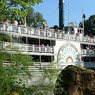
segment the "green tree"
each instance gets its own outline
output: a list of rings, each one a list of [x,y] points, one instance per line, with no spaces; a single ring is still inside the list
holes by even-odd
[[[30,7],[27,12],[26,20],[28,25],[31,25],[34,21],[34,9],[31,7]]]
[[[32,95],[32,94],[35,90],[36,94],[37,95],[48,95],[53,92],[54,84],[55,79],[56,81],[56,77],[58,74],[58,70],[56,68],[56,64],[58,63],[52,63],[52,64],[50,63],[45,66],[46,67],[40,68],[38,66],[39,70],[43,71],[44,72],[39,72],[41,75],[38,81],[38,86],[37,84],[36,88],[30,87],[31,88],[26,88],[24,82],[23,83],[23,78],[27,79],[25,78],[28,76],[29,76],[28,79],[31,76],[32,78],[32,75],[30,75],[30,73],[28,69],[29,66],[35,66],[32,61],[32,57],[26,54],[27,55],[22,54],[20,50],[19,51],[18,47],[15,47],[15,42],[14,44],[12,40],[12,46],[7,46],[4,50],[4,48],[2,49],[1,47],[0,52],[0,77],[1,75],[0,80],[0,95],[9,95],[7,94],[15,95],[11,93],[15,93],[19,93],[19,95]],[[8,35],[8,37],[5,35],[0,36],[3,37],[1,40],[6,38],[8,41],[9,37]],[[9,63],[11,64],[5,64],[5,65],[3,64],[7,61],[11,62]],[[1,45],[2,47],[2,43],[1,41]],[[20,77],[21,75],[22,77],[22,78]]]
[[[8,95],[13,92],[18,92],[19,94],[20,95],[26,95],[24,94],[25,92],[25,82],[23,82],[23,80],[27,81],[26,78],[27,75],[28,79],[31,75],[30,76],[29,66],[33,65],[32,57],[27,55],[22,54],[17,48],[17,47],[10,48],[12,47],[10,46],[5,47],[7,48],[2,48],[2,43],[4,42],[1,42],[0,45],[0,95]],[[10,63],[5,63],[8,61]]]
[[[84,34],[87,35],[95,35],[95,15],[91,15],[88,19],[84,21]],[[79,24],[80,27],[83,27],[83,23],[81,21]]]
[[[39,4],[39,3],[43,1],[41,0],[0,0],[0,19],[3,20],[6,18],[10,18],[11,17],[13,19],[21,17],[25,17],[27,15],[27,11],[30,7],[36,5],[34,4]]]
[[[34,14],[35,18],[35,23],[38,22],[47,22],[45,21],[47,20],[43,19],[43,15],[41,13],[37,12]]]
[[[1,49],[0,52],[0,77],[1,75],[0,80],[0,95],[7,95],[14,93],[20,93],[17,95],[24,95],[28,94],[29,95],[33,95],[31,94],[35,91],[36,93],[34,94],[41,95],[48,95],[53,92],[54,84],[55,79],[56,81],[56,77],[58,74],[58,72],[56,68],[56,63],[50,64],[51,65],[46,65],[46,66],[40,69],[38,66],[39,70],[43,71],[44,72],[39,72],[39,74],[41,74],[38,81],[38,86],[37,84],[36,88],[30,87],[31,88],[26,88],[26,87],[23,81],[24,77],[26,79],[27,76],[29,76],[28,79],[31,75],[32,78],[32,76],[29,71],[28,68],[30,66],[34,66],[33,64],[32,57],[28,55],[21,54],[17,48],[12,48],[12,52],[15,52],[15,54],[6,53],[8,52],[6,51],[10,49],[10,46],[8,46],[7,45],[6,50]],[[9,63],[11,64],[5,64],[5,65],[3,64],[7,61],[11,62]],[[6,52],[3,52],[4,51]]]
[[[41,22],[46,22],[46,21],[43,17],[43,15],[39,12],[37,12],[35,13],[32,7],[30,7],[27,12],[26,20],[28,25],[34,24],[39,22],[43,23]]]

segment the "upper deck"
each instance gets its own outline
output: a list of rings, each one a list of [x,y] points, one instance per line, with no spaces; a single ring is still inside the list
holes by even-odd
[[[18,25],[14,25],[10,24],[11,25],[0,24],[0,33],[5,34],[12,36],[23,37],[31,38],[40,39],[52,40],[56,42],[57,41],[71,41],[78,42],[82,44],[82,43],[84,44],[88,44],[95,45],[95,40],[94,36],[93,38],[88,37],[90,36],[86,37],[82,36],[83,35],[78,35],[78,36],[74,34],[67,34],[63,32],[65,31],[59,31],[57,32],[53,29],[45,29],[33,28],[29,27],[27,28],[24,26],[20,25],[16,26]],[[27,54],[32,55],[38,55],[43,56],[43,55],[47,56],[49,55],[50,57],[55,56],[54,48],[55,47],[50,45],[49,47],[49,51],[46,46],[42,47],[39,43],[39,45],[30,45],[27,43],[28,44],[19,43],[15,43],[15,44],[8,42],[4,42],[2,46],[2,48],[6,48],[6,46],[11,45],[16,47],[20,47],[18,48],[25,54],[29,53]],[[95,50],[92,50],[88,49],[90,50],[83,48],[81,48],[81,52],[80,53],[82,57],[89,56],[94,57],[95,55]],[[93,64],[91,63],[90,65],[90,62],[85,62],[85,67],[95,67],[95,66],[94,62]]]
[[[23,37],[37,38],[40,39],[55,40],[66,40],[70,41],[68,40],[73,41],[77,41],[81,43],[90,43],[88,44],[92,43],[90,44],[95,44],[95,38],[94,37],[92,38],[88,37],[90,36],[85,37],[81,35],[77,35],[79,36],[72,34],[64,33],[64,31],[60,31],[60,30],[56,32],[55,31],[54,29],[45,29],[33,28],[29,27],[27,28],[23,25],[17,25],[19,26],[15,25],[9,24],[11,25],[0,24],[0,33],[2,33],[10,35],[15,35]]]

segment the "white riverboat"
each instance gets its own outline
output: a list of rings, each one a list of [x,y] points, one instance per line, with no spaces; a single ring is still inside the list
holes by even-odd
[[[58,72],[66,67],[66,66],[71,65],[81,66],[90,69],[95,69],[95,37],[91,36],[84,36],[84,27],[82,28],[78,27],[74,25],[68,27],[67,31],[65,31],[63,30],[64,24],[64,17],[63,19],[64,13],[64,0],[59,0],[59,29],[43,28],[45,29],[38,27],[35,28],[31,27],[27,27],[24,25],[19,25],[7,24],[1,23],[0,26],[0,36],[5,35],[6,35],[11,39],[9,40],[3,40],[3,42],[4,43],[0,44],[0,48],[1,48],[5,49],[9,54],[15,53],[10,50],[10,47],[13,48],[16,47],[20,52],[24,54],[28,54],[29,56],[33,57],[33,62],[36,64],[33,66],[29,66],[29,70],[33,73],[30,73],[34,75],[32,79],[28,79],[27,84],[31,86],[31,85],[33,86],[37,85],[35,86],[37,87],[39,83],[40,85],[44,83],[41,79],[43,75],[43,70],[46,69],[51,69],[55,68],[57,70],[58,68]],[[52,81],[52,84],[54,84],[56,80],[56,76]],[[9,61],[7,62],[4,63],[6,64],[10,63]],[[46,82],[47,78],[45,81],[45,85],[48,81]],[[50,85],[49,83],[48,87]],[[11,46],[9,47],[7,46]],[[55,63],[57,64],[54,64]]]
[[[58,68],[62,69],[68,65],[76,65],[83,66],[86,68],[94,69],[95,67],[95,39],[94,37],[92,38],[88,36],[84,36],[83,33],[83,29],[75,26],[71,27],[74,29],[70,29],[68,33],[64,31],[59,31],[61,30],[56,31],[53,29],[46,29],[32,28],[28,28],[23,25],[24,26],[18,25],[19,26],[15,25],[9,24],[10,25],[0,24],[0,35],[4,34],[9,36],[12,39],[10,40],[14,40],[14,42],[4,41],[2,45],[2,48],[6,48],[9,45],[11,45],[13,48],[14,46],[19,48],[23,54],[28,54],[33,57],[33,59],[34,61],[39,60],[39,62],[37,62],[37,65],[39,65],[41,69],[42,67],[53,62],[57,62],[57,68]],[[17,43],[16,40],[19,39],[19,40]]]

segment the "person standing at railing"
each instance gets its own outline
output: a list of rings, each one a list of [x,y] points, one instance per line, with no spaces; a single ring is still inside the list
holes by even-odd
[[[6,18],[3,22],[4,26],[3,24],[3,29],[6,30],[7,30],[7,26],[9,25],[10,21],[7,19]]]
[[[6,19],[3,21],[3,25],[4,24],[8,25],[9,23],[8,24],[8,19]]]
[[[45,26],[43,22],[42,25],[42,29],[45,30]]]
[[[49,49],[49,45],[48,43],[46,47],[47,51],[47,52],[51,51]]]
[[[44,44],[40,45],[43,47],[44,47]]]
[[[79,36],[81,41],[82,41],[83,36],[81,32],[80,32]]]
[[[7,21],[7,25],[11,24],[10,20],[8,18]]]
[[[45,52],[45,48],[44,44],[41,44],[41,51],[44,52]]]
[[[89,50],[89,46],[86,47],[87,51],[87,54],[89,54],[90,48]]]
[[[22,22],[20,21],[19,20],[18,27],[18,33],[21,33],[21,26]]]
[[[19,25],[21,25],[21,21],[19,21]]]
[[[89,35],[90,38],[94,38],[92,34]]]
[[[33,27],[36,28],[37,28],[36,22]]]
[[[18,26],[17,28],[18,22],[16,19],[14,22],[13,30],[14,32],[18,32]]]
[[[18,21],[16,19],[14,22],[14,25],[18,25]]]

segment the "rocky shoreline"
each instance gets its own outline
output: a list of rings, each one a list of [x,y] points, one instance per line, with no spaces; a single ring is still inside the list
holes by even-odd
[[[57,79],[55,88],[54,92],[55,94],[53,95],[95,95],[95,71],[93,70],[86,69],[82,67],[74,66],[69,66],[67,67],[63,70],[62,71],[59,75]]]

